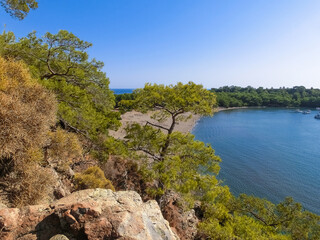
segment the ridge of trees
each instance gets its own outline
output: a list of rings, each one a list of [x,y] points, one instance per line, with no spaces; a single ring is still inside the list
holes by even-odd
[[[320,106],[320,89],[314,88],[307,89],[303,86],[297,86],[290,88],[264,88],[260,87],[258,88],[249,87],[225,86],[218,88],[213,88],[209,91],[215,93],[217,100],[217,105],[220,107],[243,107],[250,106],[254,107],[258,106],[273,107],[297,107],[314,108]],[[120,100],[130,100],[134,99],[134,93],[116,94],[116,107],[123,111],[123,106],[119,105]]]
[[[255,106],[278,107],[305,107],[314,108],[320,106],[320,89],[316,89],[312,88],[308,89],[302,86],[296,86],[292,88],[264,88],[260,87],[258,88],[254,88],[249,86],[244,88],[235,86],[226,86],[218,88],[212,88],[211,91],[216,93],[218,105],[221,107],[232,107]]]

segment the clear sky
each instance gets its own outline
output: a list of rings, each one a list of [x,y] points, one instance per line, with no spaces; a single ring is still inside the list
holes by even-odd
[[[25,20],[21,21],[13,19],[0,8],[1,31],[6,24],[6,31],[13,31],[19,38],[36,29],[40,36],[47,32],[55,33],[61,29],[69,30],[82,39],[93,43],[93,47],[89,50],[90,56],[105,62],[104,70],[110,79],[110,88],[130,88],[143,87],[145,82],[171,84],[192,81],[203,84],[207,88],[229,85],[262,87],[290,87],[299,85],[320,88],[320,1],[315,0],[126,0],[39,0],[39,8],[29,14]]]

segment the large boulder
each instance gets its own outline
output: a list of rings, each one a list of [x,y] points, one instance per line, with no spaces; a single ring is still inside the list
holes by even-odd
[[[141,239],[160,240],[165,239],[170,240],[179,239],[172,231],[168,223],[163,217],[156,201],[151,200],[144,203],[136,192],[128,191],[113,192],[105,189],[89,189],[72,193],[72,194],[57,201],[50,205],[42,205],[30,206],[22,208],[6,208],[0,209],[0,239],[7,240],[24,240],[31,239],[46,240],[58,234],[63,234],[69,239],[86,239],[90,240],[107,239],[130,239],[135,240]]]

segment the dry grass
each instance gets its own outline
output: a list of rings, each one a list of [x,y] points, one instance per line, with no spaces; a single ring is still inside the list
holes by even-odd
[[[49,169],[41,167],[37,164],[30,163],[22,166],[14,172],[9,175],[8,181],[10,178],[10,186],[7,190],[9,194],[8,197],[10,201],[14,207],[21,207],[27,205],[33,205],[38,204],[49,195],[52,189],[52,185],[54,185],[54,177]]]
[[[49,169],[43,168],[38,164],[44,159],[43,148],[47,141],[49,131],[51,126],[55,124],[57,105],[54,95],[49,92],[39,84],[36,80],[32,79],[26,66],[21,62],[10,60],[6,60],[0,57],[0,160],[0,176],[2,191],[6,193],[6,197],[13,206],[21,206],[29,204],[36,204],[46,196],[47,196],[53,183],[53,177]]]
[[[71,163],[75,160],[82,158],[82,152],[83,154],[82,146],[76,134],[68,132],[59,128],[55,131],[49,133],[48,140],[46,157],[50,162],[52,164],[56,166],[58,171],[62,172],[68,169]]]
[[[0,57],[0,102],[1,106],[0,111],[0,158],[5,157],[12,157],[16,159],[21,158],[23,154],[32,148],[40,148],[45,142],[46,136],[49,131],[51,125],[55,124],[56,118],[56,101],[53,95],[45,89],[32,78],[23,63],[10,60],[8,61]]]

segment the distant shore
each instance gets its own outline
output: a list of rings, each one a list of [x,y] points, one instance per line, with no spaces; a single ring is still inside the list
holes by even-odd
[[[255,109],[268,108],[265,106],[245,106],[243,107],[228,107],[230,108],[220,107],[216,108],[216,112],[231,110],[242,109]]]

